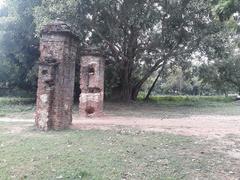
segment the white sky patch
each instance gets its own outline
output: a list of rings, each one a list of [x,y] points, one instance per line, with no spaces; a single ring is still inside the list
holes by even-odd
[[[207,63],[208,61],[208,57],[201,53],[202,52],[196,51],[198,52],[194,52],[191,57],[191,61],[193,65],[198,66],[202,65],[203,63]]]
[[[240,12],[237,12],[233,14],[234,19],[236,20],[238,25],[240,26]]]
[[[4,0],[0,0],[0,8],[6,5],[6,1]]]

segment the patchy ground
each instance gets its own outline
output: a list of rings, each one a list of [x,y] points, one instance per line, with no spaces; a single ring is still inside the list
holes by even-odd
[[[93,119],[85,118],[80,118],[78,114],[74,114],[74,124],[71,128],[78,129],[117,129],[123,127],[128,127],[135,128],[146,131],[163,132],[189,136],[201,136],[205,138],[212,138],[223,137],[230,134],[240,135],[240,104],[235,102],[231,103],[215,103],[203,104],[199,106],[176,106],[174,103],[165,105],[159,105],[151,103],[137,103],[129,105],[123,104],[109,103],[106,105],[105,116],[100,118]]]
[[[34,109],[31,104],[2,106],[2,117],[0,117],[0,179],[202,179],[239,180],[240,176],[240,108],[239,103],[231,102],[212,102],[207,104],[189,105],[177,105],[173,103],[164,104],[142,103],[134,103],[129,105],[116,103],[106,103],[105,116],[97,119],[80,118],[75,107],[73,130],[44,133],[37,131],[33,126],[33,115]],[[11,108],[8,113],[8,106]]]
[[[223,137],[230,134],[240,135],[240,116],[222,116],[202,115],[200,116],[194,116],[178,118],[160,119],[147,118],[121,117],[106,116],[101,118],[96,119],[92,119],[82,118],[75,117],[72,128],[75,129],[104,129],[102,130],[111,129],[118,129],[122,127],[129,127],[134,128],[145,131],[164,132],[171,133],[188,136],[202,136],[206,138],[210,138]]]
[[[82,131],[73,130],[43,133],[36,130],[31,123],[24,122],[12,123],[1,122],[0,125],[0,179],[105,179],[190,179],[195,179],[238,180],[240,176],[240,162],[239,158],[240,140],[239,136],[231,135],[225,137],[221,139],[216,139],[208,140],[200,138],[162,133],[157,133],[141,131],[137,129],[127,128],[123,128],[116,130],[107,130],[103,131],[95,130]]]
[[[173,103],[164,105],[151,103],[134,103],[130,104],[110,103],[106,103],[105,108],[105,116],[98,118],[80,118],[76,106],[75,108],[73,116],[73,129],[84,129],[82,130],[97,129],[105,130],[118,129],[124,127],[128,127],[146,131],[163,132],[171,133],[188,136],[201,136],[205,138],[214,138],[223,137],[230,134],[240,135],[240,103],[236,102],[225,103],[217,102],[211,102],[207,104],[193,105],[176,105]],[[22,110],[10,113],[0,118],[0,121],[5,122],[34,122],[34,109],[28,105],[20,106]]]

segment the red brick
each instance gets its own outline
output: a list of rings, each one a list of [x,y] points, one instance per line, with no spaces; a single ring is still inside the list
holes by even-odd
[[[35,119],[36,125],[39,129],[46,131],[51,129],[58,130],[68,128],[72,121],[72,116],[73,94],[74,89],[75,69],[75,63],[77,56],[78,45],[79,43],[77,38],[72,32],[70,26],[63,22],[59,21],[54,22],[49,24],[44,27],[41,33],[40,52],[41,53],[40,58],[38,80],[37,100],[36,115]]]
[[[104,59],[100,52],[98,50],[92,49],[86,49],[81,53],[80,68],[80,86],[81,92],[79,101],[80,101],[79,107],[79,111],[81,116],[89,117],[93,117],[100,116],[103,114],[104,89]]]

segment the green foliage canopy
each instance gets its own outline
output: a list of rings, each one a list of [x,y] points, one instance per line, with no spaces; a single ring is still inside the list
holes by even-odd
[[[107,75],[106,79],[109,89],[120,88],[120,94],[124,100],[136,99],[138,93],[145,82],[160,68],[172,60],[177,63],[186,62],[193,52],[198,50],[205,51],[209,45],[205,42],[213,35],[221,30],[221,25],[217,24],[212,15],[212,9],[210,1],[198,0],[166,1],[161,1],[147,0],[143,1],[133,0],[90,0],[66,0],[62,1],[54,0],[43,0],[41,5],[35,7],[35,20],[38,32],[44,24],[59,17],[73,25],[82,41],[82,46],[91,45],[101,47],[106,50],[106,54],[108,58]],[[219,43],[219,47],[224,43]]]
[[[0,18],[0,67],[1,69],[0,82],[6,84],[6,82],[10,88],[17,87],[28,90],[33,90],[36,86],[36,78],[34,70],[35,70],[34,66],[38,57],[38,40],[35,36],[35,25],[33,22],[33,7],[37,5],[41,1],[33,0],[7,0],[7,9],[8,15]]]

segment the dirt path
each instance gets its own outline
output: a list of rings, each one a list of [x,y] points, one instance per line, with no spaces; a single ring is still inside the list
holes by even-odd
[[[129,127],[136,128],[140,130],[149,131],[161,132],[165,132],[183,135],[190,136],[203,136],[209,138],[222,137],[229,134],[240,135],[240,116],[207,116],[191,116],[186,118],[166,119],[137,118],[129,117],[125,117],[107,116],[100,118],[93,119],[81,118],[75,116],[72,128],[75,129],[118,129],[121,127]]]
[[[236,135],[240,135],[240,116],[225,116],[215,115],[217,116],[203,115],[192,116],[181,118],[173,118],[163,119],[140,117],[139,118],[131,117],[112,116],[108,115],[100,118],[80,118],[76,115],[74,115],[72,129],[80,129],[84,130],[95,129],[100,129],[104,130],[113,129],[123,129],[128,127],[137,129],[145,131],[164,132],[177,134],[181,135],[192,136],[202,136],[206,138],[212,138],[223,137],[230,134]],[[13,123],[18,122],[16,126],[21,126],[21,122],[26,122],[30,125],[34,124],[34,120],[32,119],[15,118],[1,117],[0,122],[11,122]]]

